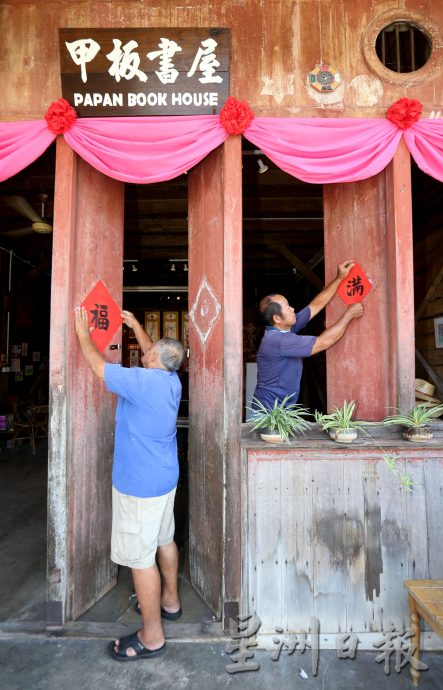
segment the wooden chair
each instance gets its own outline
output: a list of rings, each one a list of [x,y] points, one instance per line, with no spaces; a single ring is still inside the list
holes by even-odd
[[[420,659],[420,619],[423,618],[434,631],[443,639],[443,580],[408,580],[403,583],[408,592],[408,601],[410,612],[411,622],[410,626],[413,632],[411,640],[415,647],[413,656],[418,662]],[[411,665],[410,671],[413,684],[416,688],[418,686],[420,677],[420,670]]]
[[[12,451],[14,454],[17,440],[30,440],[32,447],[32,454],[36,455],[36,447],[35,442],[34,427],[32,419],[32,406],[29,401],[12,401],[13,417]]]
[[[14,454],[17,440],[22,440],[30,439],[32,448],[32,454],[36,455],[36,439],[40,437],[48,437],[48,405],[34,405],[28,401],[19,402],[15,400],[12,404],[13,408],[13,422],[12,451]]]
[[[34,439],[42,437],[48,437],[48,415],[49,409],[47,404],[43,405],[38,405],[32,408],[31,416],[34,428]]]

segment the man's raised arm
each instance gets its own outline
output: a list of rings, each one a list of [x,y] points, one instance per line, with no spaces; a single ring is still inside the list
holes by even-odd
[[[335,294],[340,284],[348,275],[355,264],[354,260],[348,260],[338,265],[336,278],[327,286],[313,299],[309,305],[308,305],[311,311],[311,319],[323,309],[328,304]]]
[[[88,312],[83,306],[75,310],[75,327],[80,346],[84,357],[90,369],[99,379],[104,380],[104,371],[105,361],[91,340],[90,335],[90,330]]]
[[[356,303],[349,306],[339,320],[334,324],[325,330],[321,335],[317,337],[311,353],[313,355],[328,349],[340,340],[345,333],[352,320],[359,318],[363,315],[364,309],[362,303]]]
[[[133,329],[135,336],[143,354],[150,350],[153,345],[153,341],[132,313],[128,311],[124,310],[121,312],[121,316],[123,319],[125,324],[129,327]]]

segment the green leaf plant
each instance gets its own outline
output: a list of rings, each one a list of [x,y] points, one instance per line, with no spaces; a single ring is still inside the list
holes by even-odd
[[[253,397],[254,408],[250,407],[252,414],[249,422],[252,426],[251,431],[259,429],[267,430],[271,433],[276,433],[280,435],[283,441],[289,442],[289,437],[305,433],[311,426],[310,422],[305,417],[312,416],[308,409],[299,404],[293,403],[287,404],[292,395],[286,397],[279,403],[277,398],[272,408],[267,408],[259,401]]]
[[[331,429],[340,429],[344,431],[354,428],[358,428],[360,423],[353,420],[356,405],[355,401],[351,401],[348,403],[345,399],[342,408],[334,407],[332,412],[329,414],[322,414],[316,410],[314,414],[315,421],[324,431],[328,431]]]
[[[443,414],[443,404],[438,405],[430,408],[425,402],[416,406],[407,414],[399,414],[388,416],[383,420],[383,424],[388,425],[399,425],[411,428],[418,428],[429,424],[430,420]]]
[[[415,482],[409,474],[402,471],[398,464],[400,458],[396,455],[388,453],[373,437],[364,427],[375,425],[378,423],[353,419],[356,406],[355,400],[348,403],[345,399],[341,408],[334,407],[333,411],[329,414],[325,414],[315,411],[314,416],[315,420],[322,430],[327,431],[331,429],[339,429],[343,430],[356,429],[364,433],[381,452],[381,457],[391,471],[399,477],[401,486],[407,491],[412,492],[421,485],[417,482]],[[382,421],[383,424],[406,424],[402,421],[386,421],[393,419],[397,420],[404,417],[398,416],[391,416]],[[424,416],[422,409],[410,419],[422,419]],[[432,412],[435,414],[435,407]],[[410,426],[415,426],[411,422]],[[405,416],[404,419],[410,418]]]

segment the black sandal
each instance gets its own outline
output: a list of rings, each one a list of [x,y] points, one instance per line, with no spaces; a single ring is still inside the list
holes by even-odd
[[[133,633],[133,634],[123,637],[118,640],[119,643],[117,652],[115,649],[116,642],[114,640],[109,643],[107,648],[111,656],[118,661],[132,661],[144,658],[150,658],[161,655],[165,650],[166,642],[159,648],[154,650],[150,650],[143,645],[140,640],[137,632]],[[127,648],[133,648],[136,654],[129,656],[127,655]]]
[[[172,613],[167,611],[161,607],[161,616],[163,619],[170,620],[176,620],[182,616],[182,611],[181,607],[177,612],[172,612]],[[136,612],[141,615],[141,610],[139,602],[136,602],[135,609]]]

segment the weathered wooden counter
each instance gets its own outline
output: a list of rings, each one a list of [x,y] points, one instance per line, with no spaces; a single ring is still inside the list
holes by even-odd
[[[244,614],[256,612],[261,621],[261,634],[271,634],[278,625],[286,631],[310,630],[312,615],[319,620],[322,633],[336,635],[344,632],[381,633],[391,620],[398,632],[409,626],[407,598],[403,583],[406,579],[439,578],[443,571],[443,557],[441,520],[443,485],[443,422],[433,423],[435,439],[425,444],[403,441],[397,428],[371,428],[371,432],[383,448],[399,457],[399,466],[419,484],[415,491],[407,492],[382,458],[380,449],[368,439],[360,439],[349,446],[335,443],[318,429],[289,444],[272,445],[265,443],[244,424],[242,431],[242,535],[243,551],[242,574],[242,610]]]

